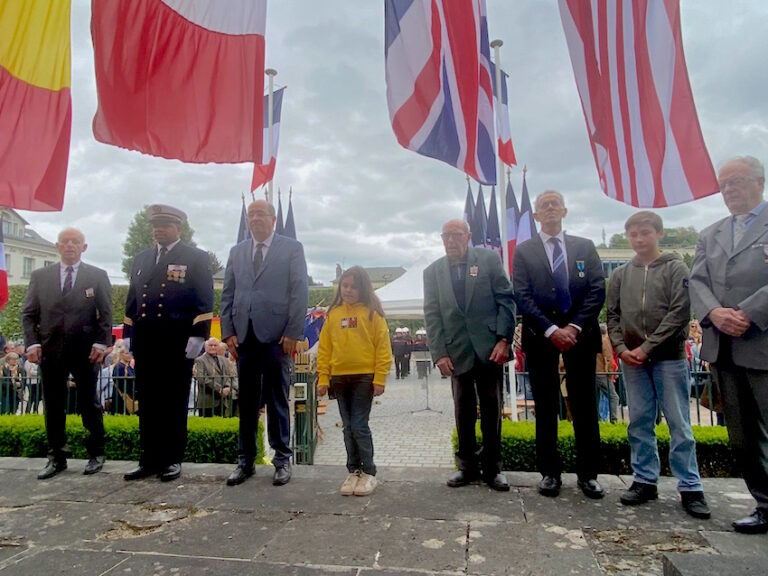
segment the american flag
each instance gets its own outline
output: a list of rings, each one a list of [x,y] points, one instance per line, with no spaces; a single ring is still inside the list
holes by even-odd
[[[718,186],[714,170],[703,139],[695,108],[683,52],[679,0],[586,2],[582,0],[559,0],[561,18],[602,189],[610,197],[636,207],[662,207],[680,204],[717,193]]]
[[[385,44],[387,96],[391,122],[398,141],[402,146],[417,153],[440,160],[458,168],[481,183],[495,185],[494,120],[490,57],[485,0],[385,0]]]

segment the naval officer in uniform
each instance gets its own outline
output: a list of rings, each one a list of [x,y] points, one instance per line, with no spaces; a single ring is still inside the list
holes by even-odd
[[[135,361],[141,453],[138,467],[124,474],[126,481],[158,474],[163,481],[179,478],[187,440],[187,411],[193,363],[209,334],[213,305],[213,285],[209,256],[206,252],[181,242],[180,232],[187,215],[176,207],[156,204],[148,207],[147,212],[156,244],[135,256],[132,266],[124,322],[124,336],[129,338]]]

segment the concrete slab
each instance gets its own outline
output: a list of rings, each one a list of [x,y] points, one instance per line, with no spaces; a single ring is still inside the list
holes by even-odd
[[[439,571],[464,572],[466,565],[466,549],[469,526],[467,522],[452,522],[404,518],[396,518],[391,520],[390,526],[381,542],[376,564],[383,568],[403,568]]]
[[[755,576],[768,574],[768,559],[767,555],[741,557],[728,555],[716,556],[705,556],[685,554],[669,554],[664,556],[663,565],[663,576],[700,576],[704,574],[727,574],[743,576]]]
[[[736,555],[740,556],[757,555],[768,556],[768,534],[758,535],[745,535],[734,532],[704,531],[701,534],[718,553],[725,555]]]
[[[119,567],[125,574],[138,574],[144,576],[167,576],[172,575],[195,576],[211,576],[225,574],[235,574],[242,576],[318,576],[325,574],[332,574],[340,576],[355,576],[358,570],[328,566],[314,567],[283,564],[273,564],[261,562],[239,561],[229,559],[174,556],[149,555],[132,555]]]
[[[58,550],[40,550],[38,553],[26,556],[17,562],[7,565],[2,571],[3,576],[28,576],[32,574],[51,576],[95,576],[100,575],[124,562],[128,558],[123,555],[108,553],[79,550]]]

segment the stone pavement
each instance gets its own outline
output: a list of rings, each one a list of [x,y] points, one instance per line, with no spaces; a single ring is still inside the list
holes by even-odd
[[[337,491],[345,472],[340,466],[297,466],[287,487],[271,486],[271,467],[259,467],[253,479],[234,489],[223,484],[231,465],[185,464],[182,479],[166,484],[154,479],[125,483],[121,476],[133,463],[108,461],[103,472],[89,478],[81,474],[85,461],[70,461],[70,469],[49,481],[36,481],[35,475],[45,462],[41,459],[3,458],[0,467],[0,576],[23,575],[123,576],[146,575],[305,575],[340,574],[353,576],[498,574],[563,575],[617,575],[768,574],[768,536],[743,536],[732,533],[729,521],[748,512],[753,504],[740,479],[706,479],[704,483],[713,511],[713,520],[699,521],[687,517],[680,507],[672,479],[663,479],[659,501],[637,508],[624,508],[617,499],[630,478],[600,477],[609,493],[603,501],[590,501],[574,488],[575,478],[568,475],[560,498],[543,498],[535,492],[537,474],[509,473],[512,491],[498,494],[479,484],[453,490],[443,485],[449,470],[383,467],[379,471],[380,486],[371,497],[341,497]]]

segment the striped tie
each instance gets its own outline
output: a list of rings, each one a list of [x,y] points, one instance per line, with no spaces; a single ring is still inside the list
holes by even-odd
[[[549,240],[553,247],[552,268],[557,294],[557,301],[561,312],[565,313],[571,308],[571,300],[567,268],[564,254],[561,247],[559,238],[554,237]]]

